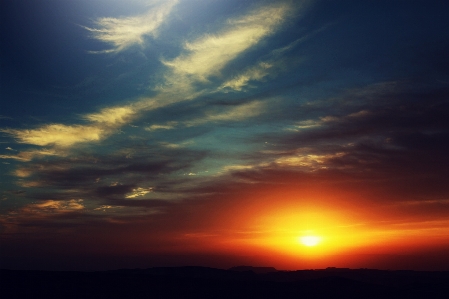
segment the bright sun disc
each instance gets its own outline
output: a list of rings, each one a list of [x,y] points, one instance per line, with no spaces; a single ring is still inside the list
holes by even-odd
[[[315,246],[319,243],[321,238],[316,236],[302,236],[304,237],[300,237],[300,241],[303,245],[311,247],[311,246]]]

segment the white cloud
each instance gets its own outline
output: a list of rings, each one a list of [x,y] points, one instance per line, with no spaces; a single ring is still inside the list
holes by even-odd
[[[113,49],[102,51],[103,53],[114,52],[120,52],[134,45],[144,45],[144,36],[151,36],[156,37],[158,29],[165,20],[172,10],[173,6],[177,4],[178,0],[166,0],[162,1],[157,1],[153,7],[143,14],[137,16],[116,18],[107,17],[96,20],[97,28],[84,27],[91,32],[94,38],[113,45]]]

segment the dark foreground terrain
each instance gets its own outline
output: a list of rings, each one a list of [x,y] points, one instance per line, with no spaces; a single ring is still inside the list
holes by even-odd
[[[257,268],[241,266],[226,270],[198,267],[159,268],[90,272],[65,272],[1,270],[0,293],[2,298],[170,298],[449,298],[449,272],[391,271],[364,269],[346,269],[330,268],[321,270],[278,271],[273,268]]]

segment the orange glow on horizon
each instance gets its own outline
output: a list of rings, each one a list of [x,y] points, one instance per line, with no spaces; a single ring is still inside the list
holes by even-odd
[[[442,250],[449,247],[449,219],[434,219],[430,220],[415,214],[407,214],[404,208],[399,205],[400,201],[390,201],[384,200],[382,205],[372,199],[364,199],[361,195],[340,192],[333,190],[328,192],[300,194],[292,190],[283,192],[283,196],[279,196],[280,190],[272,190],[268,188],[250,194],[242,192],[241,196],[219,202],[205,202],[194,215],[199,225],[180,230],[181,235],[166,235],[168,241],[175,240],[170,247],[160,248],[165,252],[179,252],[181,244],[183,253],[199,253],[207,255],[218,255],[248,258],[246,264],[257,264],[274,266],[280,269],[294,269],[325,268],[330,266],[343,267],[377,267],[374,259],[385,255],[393,261],[397,260],[392,256],[416,256],[434,249]],[[213,204],[214,214],[206,213],[210,208]]]
[[[229,213],[236,216],[227,228],[229,234],[220,239],[216,239],[219,248],[226,248],[235,254],[258,255],[272,257],[285,264],[294,263],[301,266],[292,266],[292,268],[299,268],[308,266],[319,267],[352,265],[356,263],[356,256],[404,254],[418,253],[422,250],[439,245],[447,246],[449,221],[427,223],[426,221],[397,215],[394,210],[389,210],[387,206],[372,205],[367,201],[334,195],[326,197],[322,193],[319,201],[312,197],[297,199],[291,193],[280,200],[275,201],[268,195],[264,198],[258,198],[257,205],[251,205],[251,201],[247,201],[244,209],[239,209],[237,213]]]

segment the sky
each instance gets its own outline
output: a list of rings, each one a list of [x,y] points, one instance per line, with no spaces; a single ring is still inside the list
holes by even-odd
[[[259,0],[70,0],[0,1],[1,42],[0,63],[0,268],[54,270],[94,270],[192,265],[225,268],[239,265],[272,266],[281,269],[303,269],[333,267],[430,270],[449,270],[449,23],[449,5],[443,1]]]

